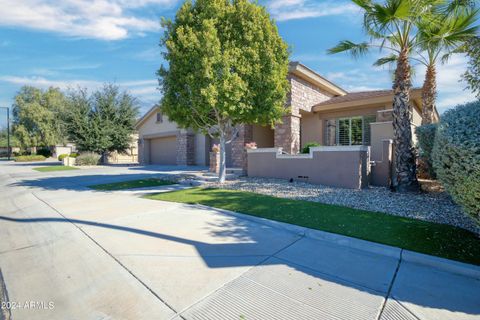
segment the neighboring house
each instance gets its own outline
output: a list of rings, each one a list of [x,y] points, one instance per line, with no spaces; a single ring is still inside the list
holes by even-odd
[[[288,79],[291,85],[291,91],[287,97],[286,108],[290,111],[274,129],[255,125],[241,125],[238,136],[227,149],[227,167],[245,168],[247,157],[244,147],[246,143],[254,141],[259,148],[282,148],[284,153],[297,154],[307,142],[317,142],[324,146],[341,146],[362,145],[371,146],[371,160],[382,157],[382,140],[393,138],[392,111],[393,90],[357,92],[348,92],[318,74],[299,62],[290,63]],[[144,164],[191,165],[201,165],[205,166],[209,164],[209,152],[214,141],[208,136],[188,130],[180,129],[164,115],[158,107],[154,105],[136,124],[139,135],[139,161]],[[413,89],[411,95],[413,110],[412,126],[421,125],[421,89]]]

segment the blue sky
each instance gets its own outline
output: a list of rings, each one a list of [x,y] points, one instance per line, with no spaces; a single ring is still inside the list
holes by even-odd
[[[143,112],[160,99],[155,73],[162,61],[158,44],[161,33],[160,17],[173,17],[175,12],[183,1],[173,0],[0,0],[0,91],[0,106],[11,106],[14,95],[22,85],[31,85],[43,88],[53,86],[63,88],[81,86],[92,90],[107,82],[115,82],[139,99]],[[365,39],[361,26],[361,12],[348,1],[335,0],[263,0],[259,3],[266,6],[277,22],[280,33],[291,48],[292,60],[298,60],[349,91],[384,89],[391,88],[391,76],[388,69],[372,67],[372,63],[381,53],[375,52],[356,61],[345,55],[328,56],[326,50],[344,39],[360,41]],[[463,89],[466,84],[458,82],[465,69],[467,60],[462,55],[451,58],[449,65],[439,67],[439,95],[438,108],[442,112],[458,103],[472,100],[473,96]],[[423,70],[418,68],[414,85],[421,86]]]

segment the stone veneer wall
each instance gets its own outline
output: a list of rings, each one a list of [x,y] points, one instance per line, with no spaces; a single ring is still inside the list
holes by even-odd
[[[299,152],[300,144],[300,117],[293,115],[289,115],[282,118],[282,123],[276,125],[274,135],[274,147],[280,147],[286,152],[290,154],[295,154]]]
[[[286,107],[290,109],[289,114],[282,118],[282,123],[275,126],[275,135],[274,139],[275,143],[275,147],[281,147],[286,152],[292,154],[298,153],[300,150],[300,120],[301,116],[300,111],[311,112],[311,108],[315,105],[326,100],[330,99],[333,95],[325,91],[294,75],[289,75],[288,78],[291,84],[291,92],[288,94]]]
[[[249,143],[253,141],[253,125],[239,125],[238,129],[239,129],[238,135],[232,142],[232,163],[233,167],[238,168],[242,168],[246,171],[247,163],[247,154],[245,148],[245,144]]]
[[[195,135],[183,130],[177,134],[177,165],[195,165]]]

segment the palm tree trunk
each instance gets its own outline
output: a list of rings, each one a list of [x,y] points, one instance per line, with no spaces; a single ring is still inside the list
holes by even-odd
[[[395,78],[393,87],[394,91],[393,112],[393,121],[395,152],[395,174],[396,178],[392,182],[394,190],[401,192],[407,192],[411,191],[415,192],[419,190],[419,186],[416,174],[416,158],[413,146],[411,122],[412,118],[412,109],[410,103],[411,76],[408,58],[408,49],[403,49],[400,54],[397,63],[397,67],[395,73]]]
[[[433,115],[435,107],[435,103],[437,94],[436,87],[436,68],[434,64],[427,66],[425,78],[422,90],[422,125],[430,124],[433,123]]]

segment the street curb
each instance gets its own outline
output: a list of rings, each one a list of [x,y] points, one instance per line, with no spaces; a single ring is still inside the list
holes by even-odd
[[[402,255],[402,259],[407,262],[413,263],[426,266],[432,267],[438,270],[452,273],[463,276],[474,278],[480,280],[480,266],[469,264],[443,258],[406,250],[404,250]]]
[[[400,260],[400,254],[403,263],[407,262],[425,266],[431,267],[437,270],[451,273],[476,279],[480,279],[480,266],[473,265],[443,258],[415,252],[396,247],[351,237],[299,226],[244,214],[223,209],[215,208],[199,204],[191,205],[185,204],[183,205],[192,206],[207,210],[214,210],[232,216],[257,223],[284,230],[307,238],[324,241],[331,242],[335,244],[376,254],[393,258]]]

